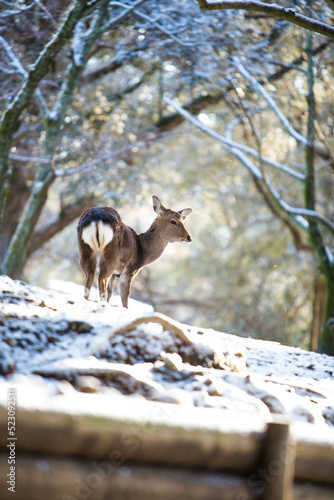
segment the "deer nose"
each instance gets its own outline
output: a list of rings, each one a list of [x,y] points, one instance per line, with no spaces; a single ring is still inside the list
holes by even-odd
[[[193,241],[192,240],[191,236],[189,235],[188,234],[187,241],[189,242]]]

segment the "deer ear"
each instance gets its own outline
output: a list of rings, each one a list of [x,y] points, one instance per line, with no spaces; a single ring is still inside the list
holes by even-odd
[[[160,215],[166,210],[166,209],[158,197],[153,195],[152,198],[153,204],[153,208],[156,213]]]
[[[191,208],[188,208],[181,210],[178,212],[180,215],[182,219],[184,219],[189,215],[191,214],[193,210]]]

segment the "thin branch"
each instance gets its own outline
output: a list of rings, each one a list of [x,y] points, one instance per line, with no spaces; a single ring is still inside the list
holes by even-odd
[[[136,7],[138,7],[146,1],[147,0],[137,0],[137,1],[130,5],[125,4],[117,5],[119,3],[117,2],[110,2],[109,5],[116,4],[116,6],[124,8],[124,12],[123,10],[119,15],[114,18],[113,18],[101,28],[100,33],[101,34],[107,31],[119,21],[121,20],[136,9]]]
[[[38,0],[34,0],[34,3],[38,5],[38,6],[46,15],[49,19],[53,25],[55,29],[58,29],[58,25],[55,19],[47,8],[48,7],[44,6],[42,2]]]
[[[325,217],[314,210],[293,207],[283,200],[281,198],[279,194],[273,187],[270,183],[267,182],[267,185],[271,193],[275,198],[279,205],[288,213],[292,215],[302,217],[308,220],[313,221],[319,222],[328,229],[330,233],[334,236],[334,224],[329,220]]]
[[[5,10],[0,13],[0,18],[4,18],[12,16],[21,14],[23,12],[32,8],[35,4],[35,2],[32,2],[32,3],[26,6],[22,6],[19,10],[15,10],[11,9]],[[8,3],[8,5],[12,6],[13,5]]]
[[[279,108],[274,100],[259,81],[247,70],[241,62],[240,57],[239,59],[236,55],[233,60],[237,69],[253,86],[262,96],[266,101],[272,109],[283,125],[290,134],[294,138],[305,146],[307,145],[307,138],[294,129],[290,123],[282,112]],[[330,156],[327,148],[318,143],[318,142],[314,144],[314,149],[317,154],[322,157],[328,159]]]
[[[92,196],[88,198],[86,197],[80,200],[76,200],[73,204],[63,207],[57,218],[57,219],[51,221],[41,228],[38,228],[33,237],[27,251],[27,257],[37,250],[79,216],[85,210],[89,208],[94,204],[95,198]]]
[[[111,61],[87,72],[83,74],[83,78],[88,81],[92,81],[95,79],[102,77],[110,72],[115,72],[115,71],[142,54],[143,50],[148,49],[148,41],[145,44],[125,54],[120,50],[120,55],[116,53],[115,58]]]
[[[173,40],[179,44],[186,47],[192,47],[196,44],[195,43],[194,41],[189,42],[185,42],[181,40],[181,39],[177,37],[169,30],[165,28],[160,24],[158,23],[152,18],[141,12],[137,10],[134,10],[135,14],[144,19],[148,21]]]
[[[10,153],[9,158],[16,161],[29,163],[50,164],[51,162],[51,160],[46,158],[37,157],[33,157],[21,155],[13,154],[15,153]]]
[[[299,142],[306,146],[308,140],[302,135],[294,129],[277,105],[270,95],[251,73],[247,71],[239,58],[236,55],[233,59],[234,64],[238,70],[254,87],[262,96],[267,102],[288,132],[293,137]]]
[[[55,169],[54,174],[55,172],[56,177],[65,177],[73,175],[80,173],[89,172],[95,169],[98,164],[99,166],[102,162],[110,160],[121,156],[125,153],[130,151],[134,148],[139,148],[155,142],[159,139],[158,135],[153,137],[144,139],[127,145],[117,150],[104,154],[93,160],[73,168],[66,171],[63,171],[59,169]]]
[[[292,62],[285,67],[283,67],[279,70],[267,76],[266,79],[268,81],[274,81],[281,78],[288,72],[292,69],[297,69],[297,67],[306,61],[306,59],[304,53],[302,53],[299,57],[295,58]],[[330,41],[325,41],[313,50],[313,55],[316,55],[320,53],[332,44],[331,43]],[[269,63],[270,65],[270,60]],[[264,82],[259,82],[262,83]]]
[[[229,147],[238,149],[240,151],[250,154],[255,158],[260,159],[259,153],[254,149],[242,144],[236,142],[232,140],[227,137],[222,135],[206,126],[191,114],[187,111],[165,96],[163,99],[165,103],[171,106],[179,113],[188,121],[192,123],[198,128],[215,139]],[[305,180],[305,174],[296,171],[285,165],[275,161],[265,156],[261,155],[261,160],[269,165],[286,173],[299,180]],[[261,172],[259,171],[261,175],[262,176]],[[253,166],[257,169],[257,167]]]
[[[194,42],[185,42],[180,39],[174,35],[171,31],[165,28],[154,19],[151,17],[136,9],[135,8],[139,2],[134,5],[129,5],[119,1],[113,1],[109,3],[109,6],[114,6],[123,8],[128,10],[127,12],[131,10],[139,17],[144,19],[153,25],[169,37],[175,41],[179,44],[187,47],[194,46]]]
[[[276,4],[270,4],[254,0],[234,1],[236,0],[213,0],[209,1],[205,0],[197,0],[201,9],[204,10],[230,10],[234,9],[239,10],[253,11],[263,13],[275,18],[283,19],[303,28],[323,35],[333,40],[334,40],[334,28],[328,24],[308,17],[295,11],[294,9],[290,8],[282,7]]]
[[[0,64],[0,71],[1,71],[6,74],[15,74],[18,72],[15,70],[11,70]]]
[[[291,63],[285,63],[281,61],[273,59],[269,61],[268,60],[269,64],[275,65],[285,69],[289,71],[290,70],[294,70],[292,69],[305,73],[303,74],[307,74],[307,71],[299,65]]]
[[[11,47],[5,39],[5,38],[0,35],[0,44],[3,48],[11,64],[15,69],[17,73],[21,75],[26,82],[28,80],[29,74],[15,54]],[[49,110],[41,90],[38,87],[35,91],[36,96],[45,117],[49,115]]]
[[[268,179],[265,179],[259,169],[252,163],[250,159],[236,148],[229,148],[229,151],[239,158],[239,159],[253,175],[257,179],[262,181],[268,189],[270,193],[275,199],[279,206],[288,214],[293,216],[298,225],[304,229],[308,229],[308,226],[303,219],[319,222],[334,236],[334,224],[321,214],[315,211],[301,208],[293,207],[283,200],[282,199],[277,191],[273,187]]]
[[[181,113],[184,117],[198,128],[215,138],[224,143],[226,148],[233,154],[238,157],[255,178],[264,183],[281,208],[287,213],[294,216],[295,220],[303,229],[307,229],[307,227],[302,219],[303,218],[314,221],[320,222],[334,237],[334,224],[325,217],[314,210],[292,207],[289,204],[282,200],[279,194],[272,186],[268,180],[265,180],[260,169],[237,147],[227,143],[232,141],[227,141],[219,134],[205,126],[194,117],[168,98],[164,97],[164,102],[173,107],[176,111]]]

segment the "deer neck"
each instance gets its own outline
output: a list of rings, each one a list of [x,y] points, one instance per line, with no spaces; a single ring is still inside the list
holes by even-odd
[[[145,266],[156,260],[161,256],[167,245],[168,241],[161,239],[158,228],[157,229],[156,225],[154,221],[150,228],[146,232],[139,235],[139,239],[141,244],[143,255],[143,266]]]

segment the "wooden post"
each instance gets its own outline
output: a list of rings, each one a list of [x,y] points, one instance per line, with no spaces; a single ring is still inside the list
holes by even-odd
[[[289,437],[290,432],[288,424],[273,422],[269,422],[264,445],[263,468],[261,471],[261,476],[264,481],[263,493],[262,500],[293,500],[293,493],[295,469],[295,443],[292,442]]]

